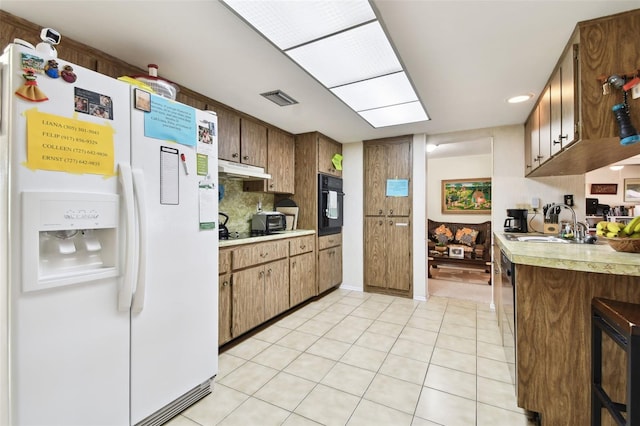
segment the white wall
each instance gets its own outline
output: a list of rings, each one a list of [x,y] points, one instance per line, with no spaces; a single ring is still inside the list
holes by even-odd
[[[343,245],[343,282],[340,288],[363,291],[364,274],[363,237],[364,226],[363,215],[363,181],[364,177],[363,166],[363,142],[343,144],[343,190],[345,194],[344,202]]]

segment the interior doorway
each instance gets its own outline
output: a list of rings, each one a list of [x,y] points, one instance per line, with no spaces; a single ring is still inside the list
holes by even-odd
[[[427,137],[427,145],[438,145],[433,151],[426,153],[426,166],[427,170],[426,185],[426,211],[427,219],[445,222],[470,223],[479,223],[491,220],[491,214],[455,214],[447,213],[443,207],[441,184],[443,180],[458,179],[469,179],[491,177],[493,168],[492,159],[492,138],[488,136],[481,137],[459,138],[453,141],[447,141],[437,137]],[[431,269],[432,278],[427,278],[427,294],[431,297],[445,297],[491,304],[493,295],[492,286],[487,284],[491,274],[480,270],[441,267]],[[426,241],[433,238],[427,227]],[[427,260],[425,267],[430,268]]]

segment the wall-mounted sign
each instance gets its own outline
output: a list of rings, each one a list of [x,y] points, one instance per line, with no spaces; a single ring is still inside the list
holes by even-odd
[[[386,196],[391,197],[409,197],[409,179],[387,179],[386,184]]]

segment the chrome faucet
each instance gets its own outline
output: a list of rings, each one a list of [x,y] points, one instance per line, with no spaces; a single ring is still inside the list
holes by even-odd
[[[583,235],[579,240],[578,237],[578,223],[575,211],[572,207],[566,204],[560,203],[555,203],[550,205],[545,215],[545,219],[550,219],[551,211],[556,207],[566,208],[571,212],[572,216],[573,227],[574,237],[577,241],[582,241],[584,237]],[[563,231],[564,230],[560,229],[560,237]],[[585,227],[585,234],[587,229]],[[580,225],[585,226],[581,223]]]

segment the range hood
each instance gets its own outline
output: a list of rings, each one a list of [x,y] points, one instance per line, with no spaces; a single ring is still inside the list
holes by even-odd
[[[251,180],[260,179],[271,179],[271,175],[266,173],[263,168],[259,167],[222,160],[218,160],[218,173],[227,176],[231,178]]]

